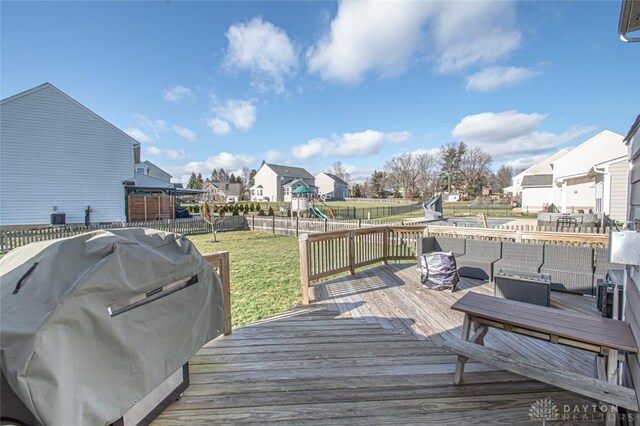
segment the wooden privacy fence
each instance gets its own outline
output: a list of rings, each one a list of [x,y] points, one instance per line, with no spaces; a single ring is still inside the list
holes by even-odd
[[[392,260],[415,260],[417,255],[416,250],[418,239],[424,236],[439,235],[459,238],[522,242],[540,242],[556,244],[585,245],[596,247],[608,246],[608,236],[600,234],[567,233],[456,227],[413,225],[384,226],[313,234],[303,234],[299,236],[300,266],[303,305],[309,303],[309,286],[316,280],[348,271],[352,275],[357,268],[381,262],[385,264]]]
[[[127,200],[127,219],[133,222],[138,221],[160,220],[169,219],[175,219],[175,196],[161,195],[156,196],[134,195],[128,195]]]

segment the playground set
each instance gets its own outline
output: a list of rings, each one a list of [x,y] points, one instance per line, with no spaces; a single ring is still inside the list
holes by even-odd
[[[296,197],[292,197],[291,206],[291,211],[293,216],[304,217],[314,217],[322,219],[326,221],[334,218],[333,209],[324,202],[323,197],[315,195],[315,191],[304,186],[300,186],[292,191],[292,195],[296,195]],[[322,212],[316,205],[317,202],[326,208],[326,212]]]

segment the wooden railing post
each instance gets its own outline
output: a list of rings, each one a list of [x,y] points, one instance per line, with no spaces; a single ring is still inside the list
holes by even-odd
[[[231,295],[230,280],[229,257],[229,253],[228,251],[202,255],[211,264],[213,268],[217,270],[222,282],[223,298],[223,331],[224,335],[228,335],[232,333]]]
[[[309,305],[309,277],[310,273],[309,268],[309,241],[308,243],[309,234],[303,234],[299,236],[300,267],[301,286],[302,296],[302,305]]]
[[[355,234],[352,230],[349,234],[348,240],[349,244],[349,271],[351,275],[355,275]]]
[[[388,227],[384,227],[383,238],[383,261],[386,266],[388,264],[389,248],[389,229]]]

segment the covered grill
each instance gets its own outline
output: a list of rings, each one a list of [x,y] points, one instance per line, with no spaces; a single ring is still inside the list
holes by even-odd
[[[13,418],[26,423],[53,425],[106,425],[121,420],[122,416],[171,376],[175,375],[206,342],[222,334],[223,324],[222,284],[218,276],[189,240],[176,234],[134,228],[87,233],[69,238],[31,244],[13,251],[0,260],[0,357],[2,374],[1,411],[4,418]]]

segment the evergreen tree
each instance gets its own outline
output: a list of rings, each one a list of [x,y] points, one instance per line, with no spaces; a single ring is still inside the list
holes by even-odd
[[[203,185],[204,185],[204,181],[201,173],[198,173],[196,180],[196,184],[195,189],[202,189]]]
[[[353,197],[357,198],[362,197],[362,193],[361,186],[360,184],[355,184],[354,186],[353,184],[352,193]]]
[[[210,180],[213,182],[217,182],[218,180],[218,173],[217,169],[214,168],[212,172]]]
[[[196,189],[197,183],[197,177],[195,173],[193,171],[192,173],[187,184],[187,188],[192,189]]]

